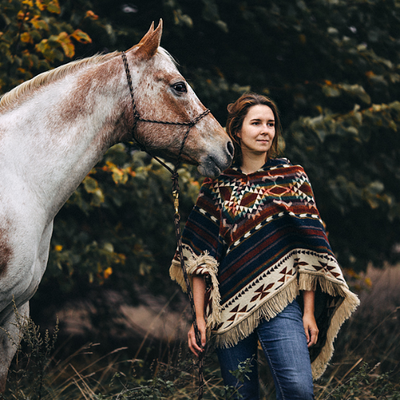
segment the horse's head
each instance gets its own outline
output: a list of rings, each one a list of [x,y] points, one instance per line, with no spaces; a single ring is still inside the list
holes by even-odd
[[[183,124],[195,121],[206,109],[199,100],[192,89],[178,71],[174,62],[169,54],[159,46],[162,32],[162,25],[161,20],[156,30],[152,26],[140,43],[129,50],[126,54],[131,70],[134,92],[135,105],[140,118],[137,122],[135,134],[138,140],[153,154],[159,155],[170,161],[175,161],[180,151],[188,126],[184,125],[163,124],[159,121]],[[233,153],[233,146],[227,134],[214,117],[209,113],[196,122],[190,129],[181,154],[181,160],[198,166],[199,172],[203,175],[213,177],[217,176],[231,164]],[[149,122],[150,120],[159,122]]]

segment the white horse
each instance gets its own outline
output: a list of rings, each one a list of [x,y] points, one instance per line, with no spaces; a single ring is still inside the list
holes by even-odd
[[[0,104],[0,390],[4,391],[8,369],[15,353],[20,333],[15,323],[14,302],[20,315],[27,316],[29,312],[29,301],[36,291],[46,268],[54,217],[83,179],[110,146],[118,142],[130,140],[133,126],[136,138],[152,152],[171,160],[179,154],[182,159],[197,166],[201,174],[214,177],[231,164],[233,147],[226,133],[213,116],[204,112],[205,108],[179,73],[173,61],[166,51],[159,47],[162,30],[161,20],[156,29],[152,26],[140,43],[124,53],[132,79],[136,116],[132,111],[133,106],[123,59],[118,52],[93,57],[70,63],[40,75],[14,89],[2,97]],[[144,119],[178,122],[183,124],[191,122],[189,134],[181,150],[182,139],[189,128],[177,125],[165,125],[143,122]]]

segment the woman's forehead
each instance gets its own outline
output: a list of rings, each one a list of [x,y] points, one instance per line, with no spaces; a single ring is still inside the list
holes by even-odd
[[[275,118],[274,114],[272,110],[269,106],[265,105],[252,105],[248,110],[245,118],[248,119],[263,119],[274,120]]]

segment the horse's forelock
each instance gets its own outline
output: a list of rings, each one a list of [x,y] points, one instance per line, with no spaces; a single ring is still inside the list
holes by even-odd
[[[31,79],[21,84],[7,93],[0,97],[0,110],[9,107],[31,91],[36,89],[43,85],[53,82],[64,77],[68,74],[72,73],[89,65],[100,64],[120,55],[120,52],[116,52],[105,54],[98,54],[94,56],[80,60],[74,61],[49,71],[42,73]]]

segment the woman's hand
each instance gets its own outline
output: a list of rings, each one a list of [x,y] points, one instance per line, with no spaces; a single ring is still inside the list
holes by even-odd
[[[201,347],[197,344],[195,334],[194,327],[193,323],[188,333],[188,342],[189,348],[192,352],[192,353],[198,357],[199,357],[199,353],[203,352],[206,344],[206,324],[204,318],[201,318],[197,320],[197,324],[199,331],[201,335]]]
[[[312,347],[311,346],[316,344],[317,343],[319,330],[317,326],[314,314],[304,314],[303,317],[303,324],[305,331],[307,342],[308,347]]]
[[[195,306],[196,314],[196,319],[197,325],[201,335],[201,347],[197,344],[195,336],[194,326],[191,327],[188,333],[188,342],[189,348],[192,352],[192,353],[198,357],[199,353],[203,351],[206,343],[206,325],[204,313],[205,307],[205,294],[206,286],[205,282],[204,277],[200,275],[201,276],[193,276],[193,298]]]
[[[317,343],[319,330],[316,322],[314,314],[315,302],[315,291],[302,291],[303,297],[304,308],[303,319],[303,324],[305,331],[307,342],[308,348]]]

